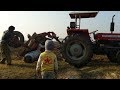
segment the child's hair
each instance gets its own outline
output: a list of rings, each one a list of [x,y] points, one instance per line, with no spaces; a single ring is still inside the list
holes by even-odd
[[[51,40],[46,40],[45,45],[45,50],[53,50],[54,48],[54,42]]]

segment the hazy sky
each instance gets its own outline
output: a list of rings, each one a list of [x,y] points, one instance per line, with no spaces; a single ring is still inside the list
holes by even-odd
[[[1,38],[3,31],[8,29],[9,26],[12,25],[16,27],[16,31],[18,31],[22,32],[25,37],[26,40],[27,38],[27,34],[33,34],[34,32],[39,33],[51,31],[54,31],[60,38],[64,38],[67,35],[66,30],[67,26],[69,26],[70,22],[70,21],[74,21],[69,17],[69,13],[72,11],[0,11],[0,38]],[[115,32],[120,32],[120,11],[99,11],[98,15],[94,18],[84,19],[81,20],[81,28],[85,29],[89,29],[89,32],[96,30],[100,30],[97,32],[110,32],[110,24],[112,20],[112,16],[115,14],[116,15],[114,20],[115,22]]]

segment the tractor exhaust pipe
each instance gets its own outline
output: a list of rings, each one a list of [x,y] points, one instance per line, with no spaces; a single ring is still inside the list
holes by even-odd
[[[114,28],[114,20],[113,22],[115,15],[113,15],[112,20],[110,27],[111,34],[112,32],[113,34]]]

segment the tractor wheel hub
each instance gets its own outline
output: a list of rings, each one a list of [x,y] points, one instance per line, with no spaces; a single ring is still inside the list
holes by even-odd
[[[70,50],[70,54],[71,52],[72,56],[80,56],[82,54],[83,50],[81,45],[77,44],[73,44],[72,46],[71,44]]]

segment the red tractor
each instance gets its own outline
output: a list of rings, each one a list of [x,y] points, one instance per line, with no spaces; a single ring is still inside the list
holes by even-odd
[[[77,66],[75,67],[80,67],[86,65],[90,61],[93,56],[93,54],[102,54],[107,55],[109,59],[111,62],[115,62],[119,63],[120,61],[119,59],[120,55],[120,33],[113,33],[114,29],[114,22],[113,22],[115,14],[114,16],[113,16],[111,24],[111,30],[110,28],[111,33],[99,33],[95,34],[96,31],[98,31],[98,30],[94,31],[90,33],[89,33],[88,29],[81,29],[80,26],[80,22],[81,18],[94,18],[99,13],[97,12],[88,12],[84,13],[74,12],[69,14],[71,18],[71,19],[75,19],[75,22],[70,22],[70,27],[67,27],[67,34],[68,34],[66,38],[62,41],[61,48],[61,52],[66,61],[67,62],[72,65]],[[90,35],[93,33],[95,41],[92,41]],[[79,23],[77,22],[78,20],[79,18]]]

